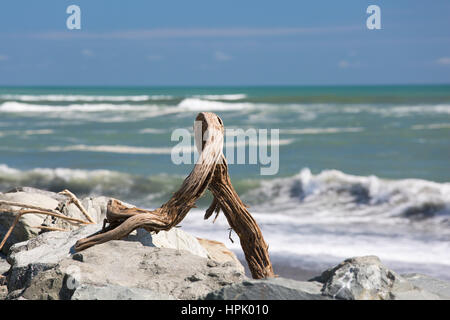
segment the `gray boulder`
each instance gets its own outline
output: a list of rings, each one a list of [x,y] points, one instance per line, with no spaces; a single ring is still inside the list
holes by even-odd
[[[383,266],[379,258],[375,256],[366,256],[347,259],[335,267],[324,271],[320,277],[316,279],[324,284],[322,291],[324,295],[330,296],[335,299],[356,300],[368,300],[391,299],[390,293],[396,281],[399,281],[397,275],[392,271]]]
[[[0,253],[0,276],[3,275],[9,270],[10,266],[6,259],[6,258],[7,257]]]
[[[132,288],[106,284],[108,285],[102,287],[98,286],[82,284],[74,292],[71,298],[73,300],[171,300],[175,299],[172,296],[164,294],[151,290],[142,289],[136,288]]]
[[[17,243],[11,247],[7,259],[8,262],[11,266],[8,276],[8,287],[9,291],[13,291],[24,288],[31,280],[35,276],[40,272],[53,268],[63,259],[74,253],[73,248],[74,244],[80,239],[87,237],[101,229],[100,225],[91,224],[82,227],[71,232],[50,232],[44,233],[28,241]]]
[[[59,289],[62,285],[53,279],[61,278],[54,274],[58,270],[60,276],[64,277],[65,273],[56,267],[64,265],[63,261],[67,258],[73,263],[74,259],[82,259],[86,251],[75,253],[73,247],[78,240],[89,236],[101,230],[102,226],[98,225],[86,225],[70,232],[46,232],[30,240],[13,245],[7,258],[11,267],[8,276],[8,290],[12,292],[28,288],[28,298],[32,297],[40,299],[54,299],[60,294],[51,293],[53,284]],[[179,229],[175,228],[168,231],[162,231],[157,234],[151,234],[144,230],[139,230],[122,241],[132,245],[173,249],[177,252],[188,253],[204,259],[210,258],[208,252],[201,246],[196,238]],[[226,265],[229,269],[236,269],[243,275],[242,266],[228,261]],[[118,256],[119,262],[125,265],[128,263],[127,256],[127,251],[120,250],[121,260]],[[105,263],[100,259],[95,269],[103,270]],[[40,275],[34,283],[39,283],[36,289],[33,289],[32,280]],[[133,288],[134,287],[125,281],[122,286]],[[223,283],[232,283],[223,278]],[[96,246],[87,250],[97,250]],[[100,287],[106,285],[100,281]],[[44,283],[51,282],[50,287]],[[195,279],[196,275],[189,275]],[[210,264],[215,263],[211,260]],[[37,291],[40,287],[41,291]]]
[[[85,216],[75,204],[69,202],[69,198],[63,195],[48,191],[27,187],[20,187],[5,193],[0,193],[0,200],[27,204],[47,209],[57,210],[66,216],[79,219],[86,220]],[[35,237],[43,231],[36,227],[40,226],[55,227],[67,230],[74,230],[78,228],[80,224],[74,224],[64,220],[46,215],[38,214],[27,214],[22,216],[2,249],[3,253],[7,253],[10,246],[16,243],[28,240]],[[95,197],[97,198],[88,197],[80,201],[96,223],[101,223],[105,217],[107,204],[110,198],[104,197]],[[0,204],[0,208],[7,211],[0,215],[0,237],[2,238],[13,223],[16,216],[13,210],[18,211],[19,207]]]
[[[8,287],[0,285],[0,300],[4,300],[7,296],[8,293],[7,288]]]
[[[450,282],[445,281],[433,278],[429,276],[416,273],[411,274],[405,274],[401,276],[412,285],[414,286],[413,290],[407,291],[400,291],[394,292],[396,299],[435,299],[450,300]]]
[[[450,284],[445,282],[428,277],[427,278],[410,276],[406,278],[401,276],[384,266],[378,257],[374,256],[364,256],[347,259],[338,265],[323,272],[321,276],[311,279],[323,283],[322,294],[330,297],[334,299],[357,300],[438,300],[448,297],[448,291],[442,290],[443,287],[450,291]]]
[[[178,228],[173,228],[168,231],[161,231],[157,233],[153,233],[151,234],[145,230],[140,228],[128,236],[126,240],[131,241],[136,241],[141,243],[146,246],[175,249],[180,250],[184,250],[196,255],[206,258],[210,257],[208,252],[199,242],[195,237],[189,234]]]
[[[46,218],[46,215],[32,214],[26,214],[21,217],[17,225],[8,239],[2,251],[6,253],[8,249],[12,244],[30,239],[38,235],[41,229],[33,228],[35,226],[41,226]],[[39,193],[15,192],[17,193],[8,193],[0,194],[0,200],[3,200],[11,202],[18,202],[50,209],[56,209],[59,203],[58,201],[45,194]],[[2,239],[15,220],[16,213],[6,211],[0,214],[0,236]],[[9,206],[0,204],[0,208],[3,210],[19,210],[19,207]]]
[[[314,282],[309,282],[299,281],[283,278],[270,278],[272,279],[252,280],[226,286],[216,291],[210,293],[205,296],[204,299],[209,300],[327,300],[330,298],[321,294],[322,283]]]
[[[62,260],[57,266],[39,273],[28,282],[21,295],[25,299],[90,299],[100,292],[102,298],[107,299],[122,296],[132,299],[140,295],[145,298],[164,299],[173,297],[177,299],[196,299],[225,285],[243,281],[246,277],[232,264],[221,264],[212,260],[195,255],[183,250],[142,246],[140,242],[120,241],[111,241],[87,249]]]

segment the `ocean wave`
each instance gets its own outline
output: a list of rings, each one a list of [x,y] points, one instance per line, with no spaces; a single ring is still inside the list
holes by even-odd
[[[366,105],[361,105],[347,106],[340,108],[335,109],[339,110],[344,113],[360,113],[367,112],[365,113],[377,114],[386,117],[403,117],[418,114],[450,114],[450,105],[444,104],[439,104],[435,105],[418,105],[412,106],[408,105],[402,106],[388,106]]]
[[[0,96],[0,100],[10,100],[28,102],[53,101],[51,102],[73,102],[77,101],[92,102],[124,102],[128,101],[133,102],[141,102],[151,100],[169,100],[175,98],[170,95],[139,95],[117,96],[93,95],[65,95],[61,94],[49,95],[23,95],[4,94]]]
[[[173,152],[184,152],[188,153],[192,152],[192,148],[168,147],[162,147],[158,148],[154,147],[139,147],[135,146],[113,145],[85,145],[79,144],[81,145],[60,146],[56,146],[48,147],[44,150],[51,152],[66,152],[73,151],[96,152],[108,153],[131,154],[169,154],[169,155]]]
[[[450,123],[433,123],[433,124],[415,125],[414,125],[410,128],[413,130],[425,130],[442,129],[446,129],[450,128]]]
[[[168,132],[167,130],[154,128],[146,128],[139,130],[139,133],[142,134],[159,134]]]
[[[0,163],[0,191],[5,192],[13,188],[20,186],[29,186],[57,192],[68,189],[80,196],[97,195],[101,195],[115,197],[125,201],[130,201],[137,204],[151,206],[155,203],[158,207],[161,203],[162,199],[167,199],[182,181],[181,177],[167,175],[163,174],[152,176],[133,175],[116,171],[106,170],[89,170],[62,168],[36,168],[29,170],[19,170]]]
[[[297,216],[302,216],[302,221],[312,223],[364,223],[371,222],[392,224],[401,221],[421,221],[428,220],[438,224],[443,223],[450,225],[450,183],[439,183],[417,179],[389,180],[379,178],[375,176],[358,176],[346,174],[337,170],[326,170],[314,176],[309,169],[303,169],[299,174],[292,177],[263,181],[260,188],[248,192],[244,197],[248,202],[257,206],[259,211],[281,210],[287,214]]]
[[[254,104],[248,103],[229,103],[217,101],[212,101],[195,98],[187,98],[178,103],[178,108],[190,111],[218,111],[216,110],[228,111],[241,110],[250,108],[254,106]]]
[[[229,94],[215,95],[209,94],[211,95],[193,95],[192,98],[204,99],[209,100],[224,100],[229,101],[242,100],[248,97],[247,96],[246,94]]]
[[[39,129],[35,130],[25,130],[21,131],[17,130],[5,131],[0,131],[0,137],[10,135],[19,135],[23,136],[38,135],[46,135],[53,134],[54,132],[54,130],[50,129]]]
[[[0,105],[0,112],[23,113],[46,113],[85,112],[89,112],[124,111],[145,111],[158,106],[144,105],[124,105],[102,104],[76,104],[64,106],[39,105],[35,104],[31,104],[16,102],[5,102]]]
[[[400,226],[393,228],[367,228],[363,225],[353,225],[349,223],[345,225],[306,223],[301,219],[292,217],[279,212],[258,212],[256,208],[250,207],[250,211],[262,230],[265,240],[269,245],[269,252],[274,262],[281,259],[292,265],[302,267],[309,263],[329,264],[326,266],[320,266],[319,270],[335,265],[346,258],[354,256],[376,255],[380,257],[384,263],[400,272],[407,272],[423,270],[432,271],[426,273],[435,274],[441,276],[446,273],[446,278],[450,277],[447,271],[450,264],[450,242],[437,236],[423,234],[417,229],[405,229]],[[202,221],[204,210],[193,209],[180,224],[183,229],[199,237],[213,239],[226,243],[227,246],[238,254],[243,254],[238,241],[230,242],[229,238],[228,223],[225,217],[221,213],[214,224]],[[232,240],[238,238],[236,234],[231,233]]]
[[[348,133],[359,132],[364,131],[364,128],[360,127],[335,128],[331,127],[332,128],[313,128],[291,129],[282,129],[281,128],[280,133],[284,134],[301,135],[323,134],[338,133]]]

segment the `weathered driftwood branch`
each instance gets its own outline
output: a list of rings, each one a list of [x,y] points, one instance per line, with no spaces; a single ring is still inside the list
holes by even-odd
[[[213,113],[203,112],[197,116],[196,121],[202,121],[201,132],[198,126],[194,128],[196,135],[196,144],[200,154],[199,159],[195,166],[178,191],[174,194],[170,200],[157,209],[152,211],[136,208],[129,208],[125,206],[118,200],[112,200],[108,203],[106,220],[109,225],[103,232],[78,241],[75,246],[75,250],[80,251],[89,247],[112,240],[118,240],[123,238],[139,227],[151,231],[168,230],[180,223],[184,218],[191,208],[195,207],[196,200],[202,196],[206,189],[210,190],[214,196],[213,202],[205,214],[205,220],[215,211],[217,215],[220,209],[222,210],[230,226],[238,235],[253,278],[273,277],[274,275],[268,252],[268,247],[264,240],[260,229],[233,188],[229,177],[227,164],[222,152],[224,129],[221,119]]]
[[[93,224],[95,222],[78,199],[73,193],[66,189],[58,193],[69,197],[71,202],[73,202],[79,209],[83,214],[89,221],[89,222]]]
[[[23,203],[13,202],[4,200],[0,200],[0,205],[6,205],[11,206],[23,208],[19,210],[9,209],[0,209],[0,213],[16,213],[14,221],[3,238],[0,244],[0,250],[1,250],[15,227],[18,223],[21,217],[26,214],[38,214],[47,215],[62,219],[67,221],[71,223],[84,224],[90,224],[95,223],[86,211],[76,196],[68,190],[65,190],[59,193],[61,194],[69,196],[71,202],[74,202],[75,204],[86,217],[90,221],[86,221],[79,219],[65,216],[60,212],[56,210],[41,207],[27,204]],[[50,227],[44,226],[34,226],[31,228],[37,228],[45,230],[54,231],[68,231],[61,228]]]
[[[30,209],[32,210],[22,210],[18,211],[13,223],[10,228],[9,228],[2,241],[0,244],[0,250],[2,249],[7,240],[11,234],[14,228],[17,224],[22,216],[26,214],[38,214],[47,215],[59,218],[72,222],[83,224],[91,224],[90,222],[86,222],[86,221],[75,218],[68,217],[62,214],[58,213],[53,213],[52,211],[44,209],[45,210]],[[0,210],[0,214],[2,212],[10,212],[13,210]],[[40,226],[39,227],[35,227],[38,228],[45,229],[44,227]]]

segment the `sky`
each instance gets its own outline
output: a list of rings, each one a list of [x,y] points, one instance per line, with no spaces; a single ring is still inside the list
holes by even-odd
[[[7,86],[91,86],[173,86],[307,85],[434,84],[450,83],[450,0],[398,0],[394,1],[334,0],[291,0],[239,0],[122,1],[112,0],[42,0],[38,1],[2,0],[0,4],[0,86]],[[69,5],[78,5],[81,10],[81,30],[69,30],[65,23],[70,14],[65,12]],[[366,12],[368,5],[378,5],[381,10],[381,30],[368,30],[366,20],[371,15]]]

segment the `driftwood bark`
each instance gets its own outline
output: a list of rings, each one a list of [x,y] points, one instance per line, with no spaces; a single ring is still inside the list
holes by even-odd
[[[112,240],[120,240],[137,228],[143,228],[150,232],[164,230],[168,230],[177,225],[183,220],[191,208],[195,207],[195,202],[208,188],[215,198],[205,214],[205,220],[215,211],[217,215],[222,210],[231,228],[237,233],[253,278],[275,277],[269,257],[268,247],[257,224],[246,208],[234,189],[229,178],[226,160],[222,152],[223,144],[224,129],[221,119],[213,113],[204,112],[197,115],[196,123],[201,122],[201,127],[194,126],[196,142],[200,155],[195,167],[172,198],[158,209],[152,211],[136,208],[129,208],[125,206],[118,200],[112,200],[108,203],[106,221],[109,225],[100,233],[78,241],[75,246],[75,250],[80,251],[89,247]]]

